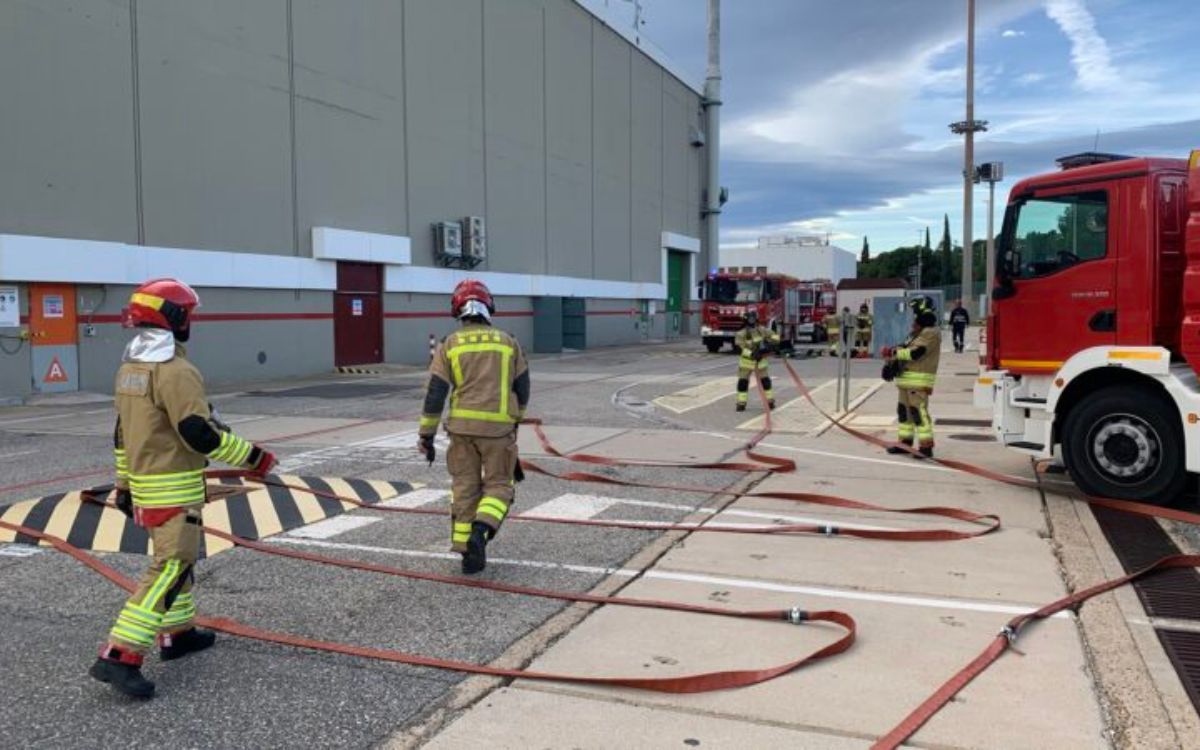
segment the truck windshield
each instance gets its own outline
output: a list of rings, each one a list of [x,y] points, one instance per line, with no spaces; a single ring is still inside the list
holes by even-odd
[[[1049,275],[1082,262],[1105,257],[1107,250],[1107,193],[1100,191],[1078,194],[1031,199],[1010,206],[1006,215],[1000,249],[997,255],[997,269],[999,277],[1011,279],[1028,279]]]
[[[810,306],[814,304],[815,293],[813,289],[808,289],[802,288],[798,290],[798,303],[802,306]]]
[[[746,303],[762,301],[763,282],[759,280],[747,279],[735,279],[718,277],[706,279],[704,299],[721,304]]]

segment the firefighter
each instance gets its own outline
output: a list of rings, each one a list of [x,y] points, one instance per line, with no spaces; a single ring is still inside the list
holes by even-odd
[[[746,409],[751,374],[756,374],[763,388],[770,409],[775,409],[775,403],[766,355],[781,342],[781,336],[767,327],[759,325],[757,311],[751,308],[743,317],[743,328],[735,335],[735,346],[739,352],[739,361],[736,403],[736,411],[742,412]]]
[[[491,293],[481,281],[468,279],[459,283],[452,294],[451,315],[461,322],[461,328],[439,343],[432,361],[419,430],[418,447],[432,463],[435,457],[434,437],[448,396],[450,404],[446,427],[450,440],[446,461],[452,484],[451,549],[462,554],[461,571],[469,575],[481,572],[486,567],[486,546],[499,530],[515,497],[515,480],[520,478],[517,451],[517,425],[523,417],[530,397],[530,377],[526,359],[516,338],[490,324],[496,308]]]
[[[904,446],[913,447],[915,438],[920,455],[931,459],[934,451],[933,423],[928,410],[928,402],[934,388],[940,355],[941,337],[937,315],[932,298],[924,295],[915,297],[908,302],[914,316],[911,335],[904,345],[898,348],[885,348],[882,353],[886,361],[883,373],[884,379],[893,381],[898,389],[898,439]],[[890,446],[886,451],[892,454],[909,453],[905,447]]]
[[[958,300],[956,307],[950,312],[950,320],[952,331],[954,351],[958,353],[963,353],[965,346],[965,331],[970,322],[970,316],[967,310],[962,306],[962,300]]]
[[[169,661],[213,646],[215,634],[195,627],[192,588],[201,537],[201,511],[206,499],[205,467],[210,459],[245,468],[262,477],[275,465],[275,455],[227,430],[214,416],[207,400],[202,375],[187,358],[183,343],[189,339],[191,313],[201,304],[198,296],[188,285],[173,279],[156,279],[135,289],[122,324],[140,329],[127,346],[115,382],[116,425],[114,430],[115,492],[117,507],[150,533],[154,557],[139,586],[121,610],[89,675],[132,697],[150,698],[155,686],[140,673],[145,655],[158,642],[161,660]]]
[[[832,357],[838,357],[838,347],[840,339],[840,319],[835,309],[826,315],[824,321],[827,339],[829,343],[829,355]]]
[[[859,311],[856,317],[856,348],[855,355],[861,357],[869,357],[872,335],[873,317],[866,302],[863,302],[860,306]]]

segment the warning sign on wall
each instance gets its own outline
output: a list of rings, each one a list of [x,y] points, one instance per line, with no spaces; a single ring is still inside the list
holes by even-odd
[[[43,296],[43,317],[48,319],[51,318],[64,318],[64,299],[62,295],[56,294],[47,294]]]
[[[43,378],[43,383],[68,383],[70,380],[65,369],[56,355],[52,360]]]
[[[363,316],[363,299],[356,298],[352,300],[352,316]]]
[[[13,286],[0,287],[0,327],[15,327],[19,326],[19,314],[18,291],[17,287]]]

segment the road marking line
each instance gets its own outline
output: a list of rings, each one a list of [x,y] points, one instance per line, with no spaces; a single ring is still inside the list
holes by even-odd
[[[75,411],[56,414],[22,418],[7,420],[0,422],[0,430],[9,425],[57,419],[76,417],[87,415],[103,413],[112,411],[113,407],[109,406],[107,408],[74,412]]]
[[[7,459],[30,455],[41,452],[42,451],[36,450],[30,450],[28,451],[23,451],[6,454],[0,454],[0,460],[7,460]]]
[[[383,507],[402,508],[415,508],[443,500],[451,494],[449,490],[428,488],[414,490],[378,504]]]
[[[29,557],[40,553],[44,550],[36,546],[12,543],[0,543],[0,556],[8,557],[21,558]]]
[[[328,539],[349,531],[371,525],[383,519],[374,516],[356,515],[341,515],[306,526],[291,530],[287,535],[301,538],[312,539]]]
[[[543,561],[512,559],[489,556],[489,563],[550,570],[563,570],[590,574],[605,575],[717,585],[728,588],[741,588],[811,596],[823,598],[846,599],[927,608],[1007,614],[1023,614],[1035,610],[1037,606],[1006,603],[992,603],[943,598],[875,593],[847,589],[783,584],[745,579],[677,572],[655,569],[646,571]],[[315,547],[334,550],[357,551],[395,556],[458,561],[460,554],[407,549],[401,549],[277,536],[269,539],[267,543]],[[1051,616],[1055,619],[1068,619],[1071,613],[1064,611]]]
[[[707,380],[699,385],[683,389],[654,399],[654,403],[676,414],[680,414],[706,406],[736,394],[736,389],[730,387],[730,381],[728,377]],[[714,390],[719,391],[715,396],[710,395],[705,399],[706,394]],[[705,398],[701,402],[693,402],[698,398]]]
[[[738,425],[735,429],[740,430],[757,430],[762,428],[764,423],[764,417],[760,414]],[[773,419],[777,419],[781,412],[791,409],[796,406],[807,404],[807,399],[801,396],[784,403],[775,409]],[[810,389],[810,394],[815,395],[825,389],[836,384],[836,379],[832,379],[825,382],[820,385]],[[781,425],[776,424],[776,429],[780,429]]]

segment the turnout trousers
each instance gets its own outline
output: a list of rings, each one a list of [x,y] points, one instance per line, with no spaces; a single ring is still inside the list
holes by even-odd
[[[912,445],[915,437],[920,447],[932,447],[934,443],[933,423],[928,410],[930,390],[925,388],[899,388],[897,413],[898,419],[898,438],[901,442]]]
[[[174,634],[192,628],[196,610],[192,593],[194,570],[202,537],[201,522],[202,505],[195,505],[182,510],[160,525],[147,529],[153,545],[153,559],[138,588],[123,607],[110,633],[110,641],[138,653],[145,653],[153,647],[159,634]]]
[[[751,358],[741,357],[739,361],[736,388],[736,403],[744,407],[749,401],[750,378],[756,373],[763,387],[766,397],[770,402],[774,399],[772,382],[770,376],[768,363],[766,359],[756,361]]]
[[[446,463],[451,477],[452,500],[451,515],[451,550],[458,552],[466,551],[473,523],[478,522],[490,527],[492,536],[499,530],[515,497],[514,472],[518,456],[515,430],[508,435],[499,437],[478,437],[451,433]]]

